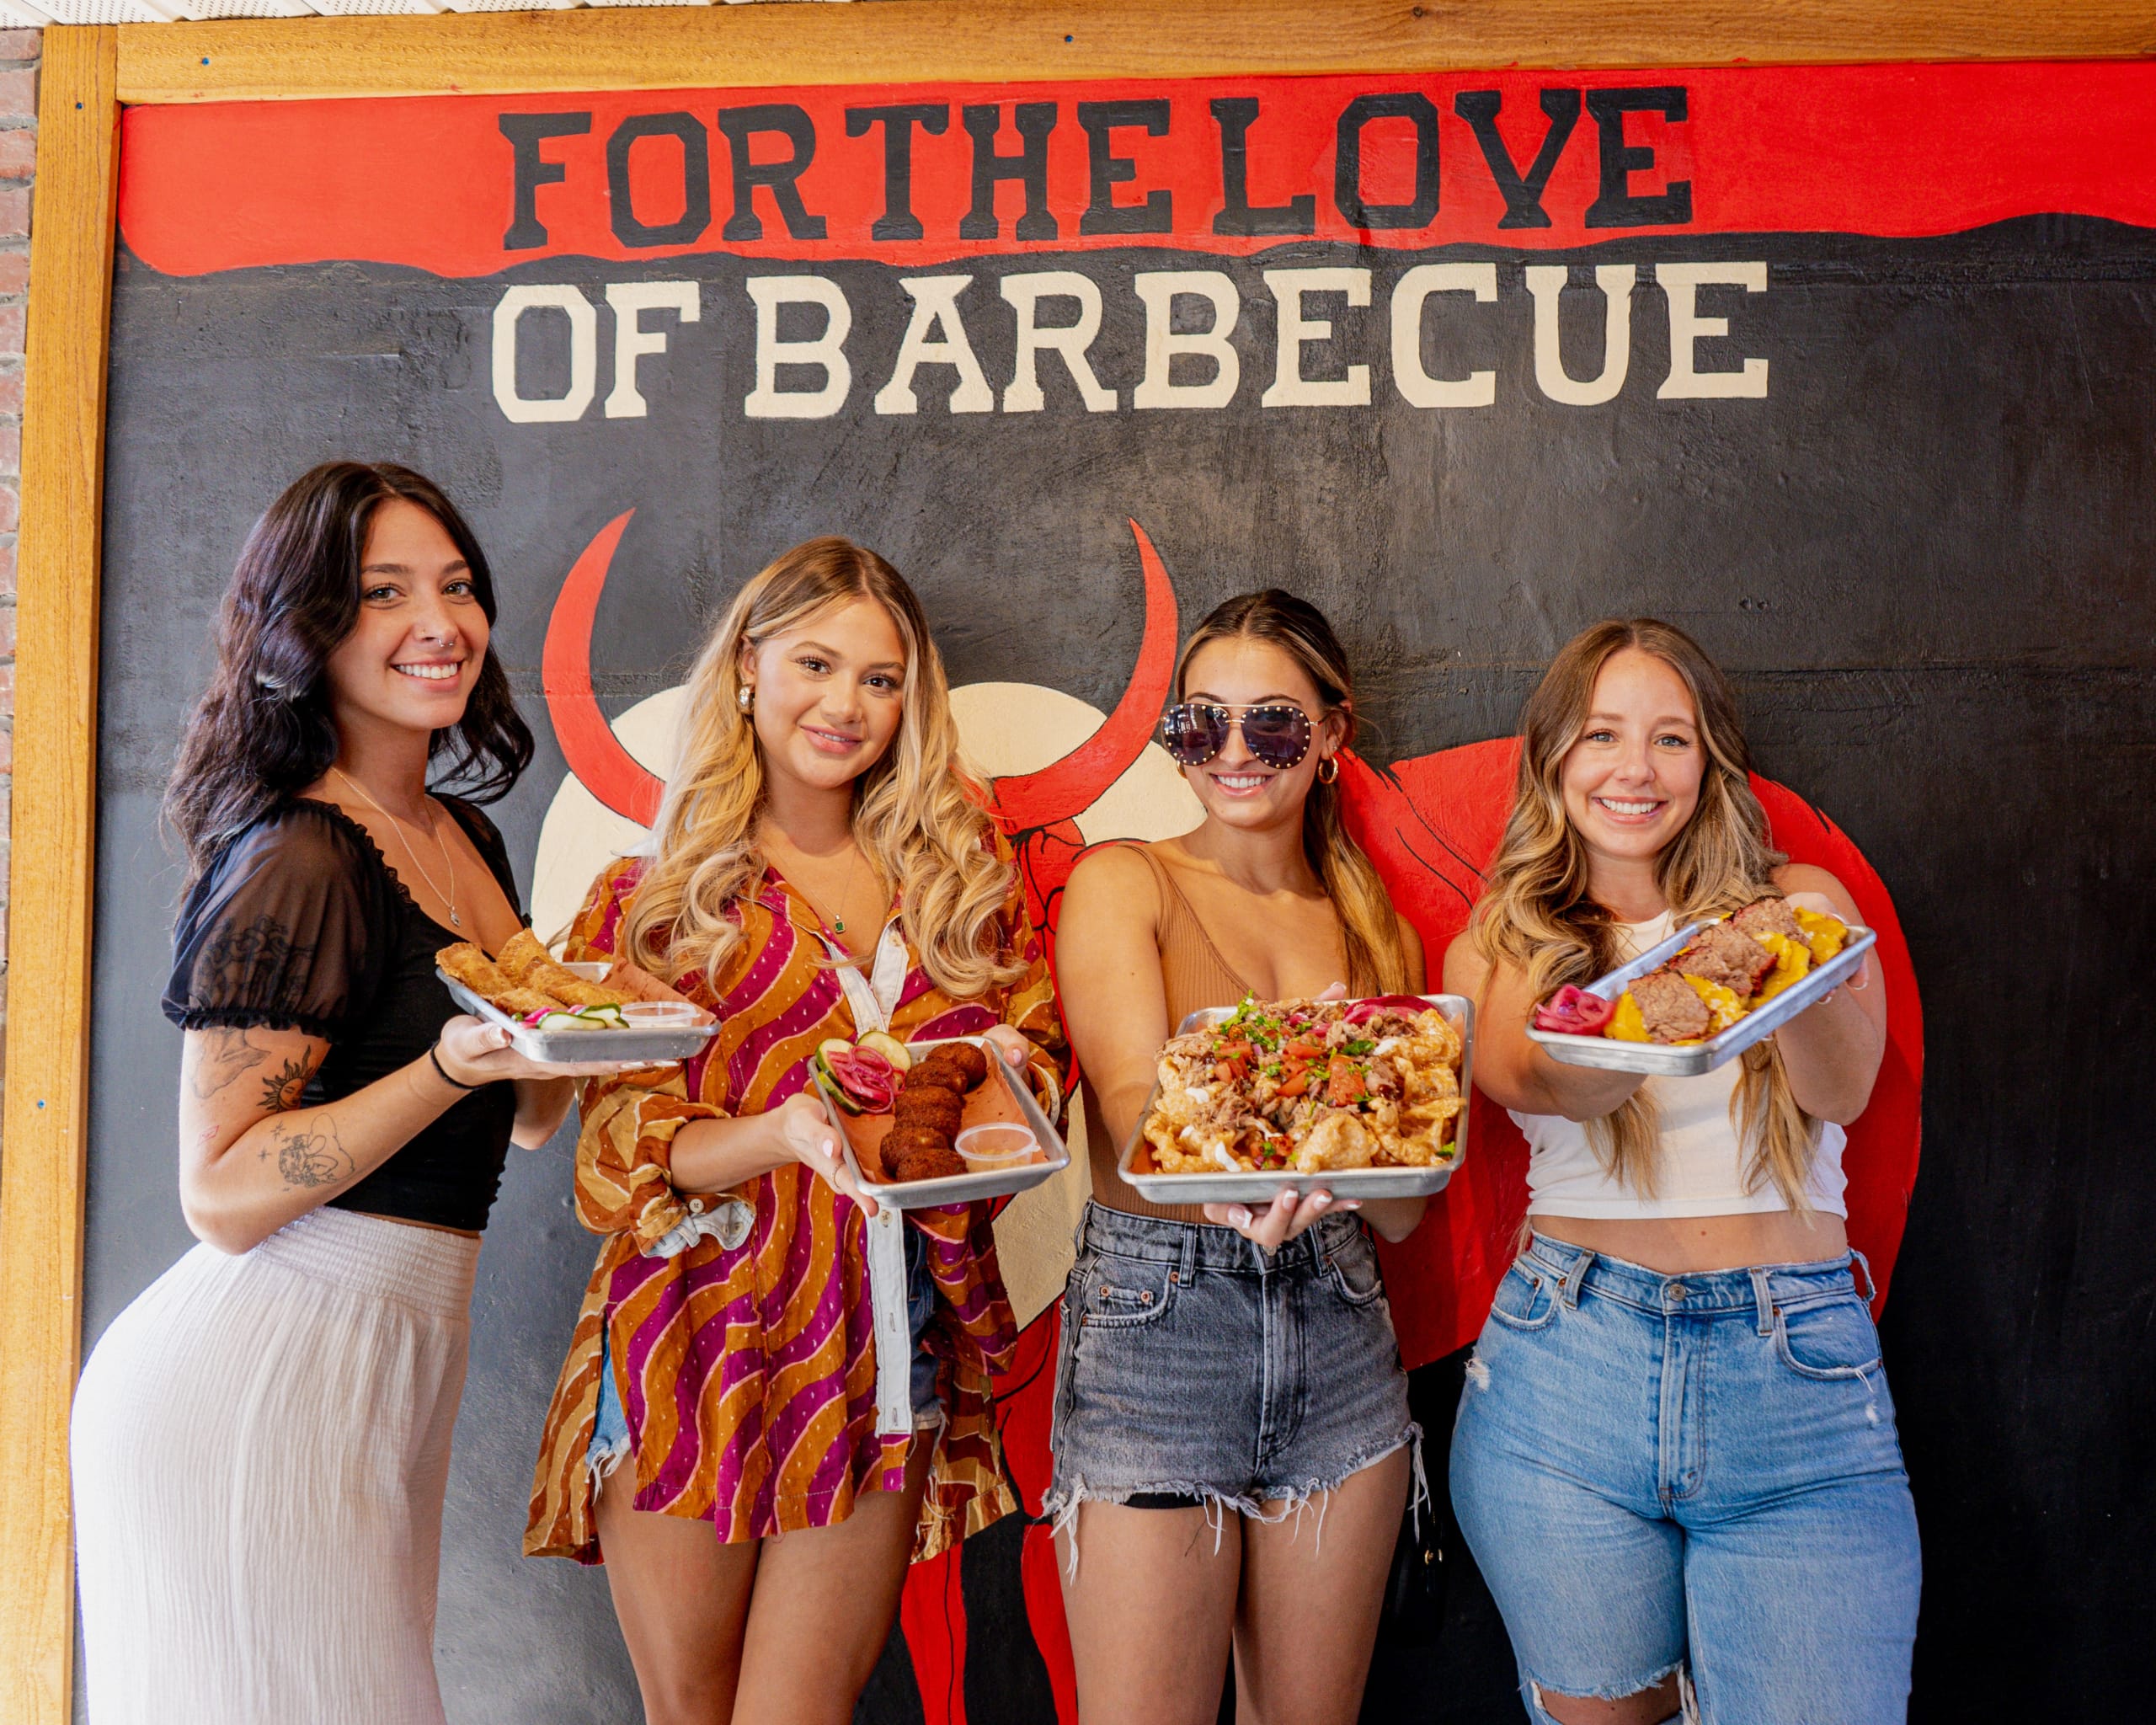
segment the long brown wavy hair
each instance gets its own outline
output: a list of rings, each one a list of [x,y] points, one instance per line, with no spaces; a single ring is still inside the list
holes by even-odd
[[[937,985],[955,998],[973,998],[1023,975],[1025,964],[1001,952],[999,914],[1012,881],[1011,867],[998,859],[974,776],[962,758],[943,667],[918,598],[897,571],[877,553],[834,535],[798,544],[747,582],[705,644],[689,680],[686,729],[654,831],[655,853],[637,886],[622,927],[632,961],[672,981],[694,969],[712,979],[743,936],[733,905],[755,887],[765,866],[755,842],[766,804],[764,763],[751,716],[739,706],[743,655],[830,608],[865,597],[889,613],[904,644],[905,669],[899,729],[883,756],[853,782],[853,835],[866,860],[900,893],[903,931]]]
[[[1396,912],[1374,866],[1345,826],[1337,782],[1313,783],[1305,804],[1302,835],[1306,859],[1319,875],[1341,921],[1352,990],[1398,993],[1407,988],[1407,968]],[[1271,588],[1229,599],[1207,615],[1184,644],[1174,668],[1174,699],[1186,699],[1188,666],[1199,649],[1214,641],[1243,638],[1263,641],[1286,652],[1311,680],[1327,713],[1339,713],[1344,722],[1342,750],[1351,745],[1357,731],[1351,668],[1344,649],[1325,615],[1310,602],[1282,590]]]
[[[242,549],[217,619],[217,669],[188,724],[163,804],[163,820],[188,853],[189,886],[226,845],[283,798],[318,779],[335,760],[339,746],[326,672],[327,662],[358,624],[362,556],[375,511],[393,499],[413,503],[435,517],[467,563],[475,595],[491,627],[498,611],[488,562],[472,531],[450,499],[426,477],[401,465],[339,461],[318,465],[287,486],[254,524]],[[490,643],[459,724],[435,732],[430,748],[437,785],[477,804],[496,800],[511,788],[533,756],[533,738],[516,708],[507,676]]]
[[[1651,618],[1601,621],[1577,635],[1557,655],[1523,708],[1515,799],[1472,923],[1477,948],[1492,968],[1502,962],[1524,974],[1534,1000],[1566,983],[1583,984],[1623,963],[1615,917],[1589,895],[1588,849],[1566,814],[1562,790],[1563,762],[1586,726],[1598,675],[1614,655],[1628,649],[1649,654],[1670,667],[1689,690],[1705,758],[1698,805],[1686,826],[1656,859],[1657,880],[1678,925],[1706,916],[1725,914],[1774,890],[1774,873],[1787,858],[1771,846],[1765,812],[1748,785],[1750,763],[1736,697],[1726,677],[1702,649],[1679,628]],[[1771,1038],[1747,1050],[1732,1117],[1741,1141],[1753,1146],[1747,1188],[1772,1181],[1792,1210],[1803,1214],[1818,1129],[1796,1103]],[[1613,1114],[1588,1124],[1588,1137],[1611,1176],[1646,1195],[1656,1189],[1659,1123],[1651,1098],[1639,1090]]]

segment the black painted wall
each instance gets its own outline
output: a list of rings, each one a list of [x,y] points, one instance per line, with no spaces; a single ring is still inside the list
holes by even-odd
[[[85,1343],[189,1244],[173,1185],[177,1036],[156,1013],[178,874],[154,830],[154,806],[181,723],[209,668],[208,622],[248,524],[284,482],[328,456],[403,459],[432,473],[466,506],[496,563],[504,606],[497,640],[542,742],[538,764],[499,816],[523,868],[561,772],[536,671],[549,606],[568,562],[622,509],[638,509],[603,604],[594,666],[609,712],[676,681],[714,609],[774,553],[812,531],[848,532],[889,554],[922,591],[956,681],[1036,681],[1112,707],[1139,637],[1130,515],[1160,546],[1187,621],[1227,593],[1277,581],[1325,605],[1358,658],[1375,759],[1401,758],[1502,734],[1553,648],[1598,615],[1651,611],[1691,629],[1737,676],[1761,768],[1825,809],[1860,844],[1893,891],[1923,985],[1928,1031],[1924,1161],[1884,1329],[1928,1558],[1915,1718],[2137,1717],[2143,1652],[2156,1632],[2148,1455],[2156,1419],[2156,1142],[2147,1122],[2156,694],[2156,235],[2070,218],[2041,218],[1931,241],[1825,236],[1625,240],[1577,261],[1765,259],[1769,291],[1721,295],[1737,352],[1770,360],[1766,399],[1663,403],[1664,302],[1641,267],[1628,384],[1607,407],[1559,407],[1536,393],[1519,259],[1461,247],[1430,258],[1499,257],[1497,304],[1429,319],[1432,373],[1495,367],[1497,401],[1483,409],[1416,410],[1390,387],[1386,286],[1415,257],[1305,245],[1246,261],[1112,253],[1012,265],[1084,269],[1108,304],[1094,366],[1124,404],[1091,415],[1052,360],[1043,414],[951,416],[933,366],[913,419],[871,410],[905,324],[895,270],[835,264],[855,310],[853,400],[832,420],[745,420],[754,328],[740,262],[718,256],[645,268],[554,262],[478,281],[342,264],[171,280],[121,254],[115,295],[109,441],[93,1087]],[[636,1705],[601,1575],[516,1555],[538,1424],[595,1247],[569,1215],[568,1140],[513,1161],[484,1252],[445,1545],[440,1663],[459,1725],[632,1720]],[[489,319],[505,283],[634,280],[698,280],[705,312],[642,371],[648,419],[513,426],[491,394]],[[1440,1591],[1378,1653],[1368,1718],[1514,1719],[1502,1631],[1456,1540]],[[1225,268],[1243,286],[1242,390],[1223,412],[1134,413],[1142,323],[1130,271]],[[1337,355],[1373,366],[1371,408],[1260,409],[1274,363],[1266,264],[1358,262],[1377,273],[1372,309],[1332,307]],[[1048,1717],[1022,1663],[968,1674],[976,1725]],[[999,392],[1011,368],[994,263],[963,301],[974,345]],[[1565,339],[1574,373],[1594,370],[1601,308],[1579,270]],[[921,1717],[896,1646],[862,1706],[879,1722]],[[1458,1361],[1417,1374],[1438,1482]],[[1024,1635],[1022,1608],[969,1583],[974,1637]],[[528,319],[526,391],[559,390],[567,360]]]

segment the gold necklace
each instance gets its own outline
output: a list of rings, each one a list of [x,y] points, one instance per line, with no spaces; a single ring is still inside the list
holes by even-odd
[[[338,766],[330,768],[343,782],[391,823],[412,864],[439,900],[447,906],[450,926],[461,929],[462,926],[454,895],[454,865],[438,823],[430,817],[430,826],[440,848],[445,868],[450,878],[451,890],[446,893],[421,862],[403,830],[403,823],[380,804],[360,784]]]
[[[861,852],[857,843],[853,846],[853,857],[839,904],[841,914],[844,909],[846,897],[850,895],[852,881],[856,877],[861,857]],[[817,913],[820,920],[824,920],[821,909],[800,885],[787,876],[787,883]],[[842,913],[835,921],[830,921],[830,932],[843,936],[846,924]]]

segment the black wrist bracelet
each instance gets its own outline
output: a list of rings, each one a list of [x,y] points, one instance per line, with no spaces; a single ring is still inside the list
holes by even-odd
[[[464,1083],[448,1074],[439,1058],[438,1044],[429,1046],[428,1056],[435,1069],[443,1080],[461,1091],[469,1092],[475,1091],[479,1087]]]

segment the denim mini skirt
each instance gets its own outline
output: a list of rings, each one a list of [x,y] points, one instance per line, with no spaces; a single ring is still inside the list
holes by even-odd
[[[1354,1215],[1329,1215],[1272,1256],[1227,1226],[1177,1223],[1088,1204],[1060,1311],[1061,1332],[1052,1439],[1054,1476],[1043,1515],[1067,1525],[1082,1502],[1187,1503],[1278,1520],[1405,1445],[1416,1457],[1417,1501],[1422,1498],[1419,1441],[1374,1244]]]

